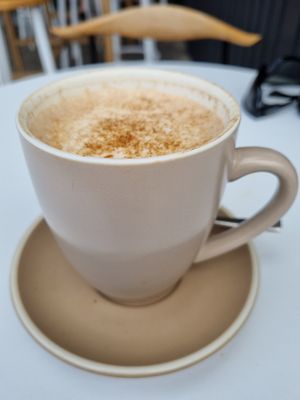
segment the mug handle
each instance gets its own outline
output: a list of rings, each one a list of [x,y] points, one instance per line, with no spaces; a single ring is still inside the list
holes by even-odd
[[[251,173],[260,172],[268,172],[278,177],[279,183],[276,193],[270,201],[256,214],[251,218],[240,224],[238,227],[229,229],[221,233],[210,236],[206,243],[197,255],[194,262],[199,262],[217,256],[234,249],[242,245],[274,224],[289,208],[293,202],[297,193],[298,183],[297,174],[294,167],[285,156],[278,152],[267,148],[255,147],[247,147],[234,149],[234,154],[232,166],[229,172],[229,181],[234,181]]]

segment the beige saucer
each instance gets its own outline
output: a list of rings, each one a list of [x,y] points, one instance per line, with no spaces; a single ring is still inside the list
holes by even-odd
[[[128,307],[115,304],[103,297],[95,290],[86,284],[65,260],[44,221],[39,219],[26,233],[16,253],[12,270],[11,281],[12,297],[18,316],[34,339],[47,350],[64,361],[87,370],[108,375],[132,377],[148,376],[166,373],[186,367],[206,358],[226,344],[239,330],[247,318],[253,306],[258,287],[258,267],[252,245],[244,246],[221,257],[194,266],[170,295],[161,301],[145,307]]]

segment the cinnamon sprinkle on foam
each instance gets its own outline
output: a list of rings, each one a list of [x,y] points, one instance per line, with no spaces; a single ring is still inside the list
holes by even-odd
[[[87,91],[73,97],[65,97],[60,99],[58,103],[39,113],[32,120],[30,128],[33,134],[46,143],[61,150],[83,156],[87,156],[111,158],[138,158],[164,155],[177,152],[184,152],[201,146],[220,136],[224,127],[220,118],[214,113],[193,100],[183,96],[165,93],[156,89],[106,87],[98,93]]]

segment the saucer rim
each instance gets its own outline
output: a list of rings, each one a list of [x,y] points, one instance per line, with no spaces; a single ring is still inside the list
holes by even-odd
[[[38,216],[26,230],[19,241],[11,264],[10,281],[10,289],[11,299],[17,315],[22,324],[33,339],[47,351],[61,360],[71,365],[91,372],[108,376],[131,378],[138,378],[168,374],[188,367],[194,365],[207,358],[221,349],[238,333],[247,320],[250,315],[255,303],[259,286],[259,269],[258,258],[252,240],[244,245],[248,247],[251,263],[251,285],[245,302],[239,313],[231,324],[221,335],[204,347],[188,355],[167,362],[143,366],[122,366],[97,362],[74,354],[60,346],[46,336],[35,324],[29,315],[22,301],[19,290],[18,279],[20,260],[25,246],[30,237],[38,227],[44,220],[43,216]],[[228,210],[222,207],[222,211],[231,214]]]

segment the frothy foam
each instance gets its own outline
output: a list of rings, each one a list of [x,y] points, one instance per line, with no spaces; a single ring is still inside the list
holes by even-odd
[[[85,89],[70,96],[63,96],[55,103],[43,110],[39,111],[29,123],[29,128],[34,136],[51,146],[76,155],[111,158],[136,158],[157,156],[186,151],[197,148],[213,140],[222,134],[224,123],[215,113],[194,100],[182,95],[167,93],[155,88],[127,87],[106,86],[97,91]]]

